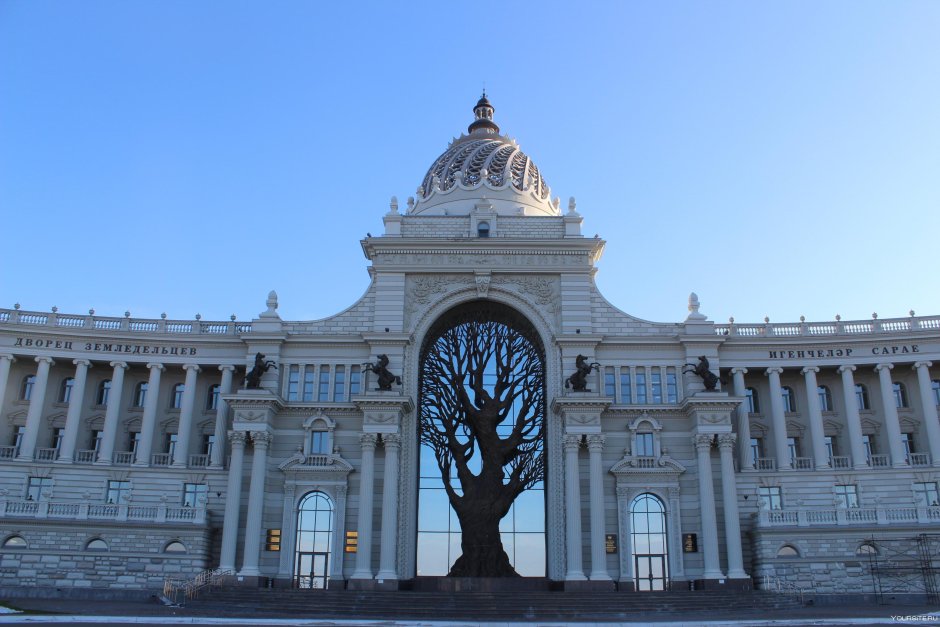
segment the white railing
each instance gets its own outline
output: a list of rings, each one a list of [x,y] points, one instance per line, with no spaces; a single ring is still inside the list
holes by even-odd
[[[755,461],[756,468],[759,470],[776,470],[776,465],[775,458],[768,458],[757,458]]]
[[[96,458],[96,451],[92,449],[87,450],[77,450],[75,458],[75,463],[86,464],[94,463]]]
[[[936,331],[940,329],[940,316],[920,317],[911,316],[907,318],[876,319],[857,321],[807,322],[793,323],[776,323],[740,324],[733,322],[726,324],[715,325],[715,334],[722,336],[765,337],[823,336],[830,335],[858,335]]]
[[[802,457],[798,457],[793,459],[793,468],[796,470],[814,470],[814,460],[811,458]]]
[[[80,329],[91,329],[99,331],[127,331],[143,333],[237,335],[252,332],[252,323],[238,323],[234,321],[200,322],[159,319],[133,319],[128,316],[122,317],[106,317],[91,315],[84,316],[80,315],[21,311],[17,309],[1,309],[0,314],[0,323],[61,327]]]
[[[873,468],[890,468],[890,462],[889,455],[885,454],[873,454],[869,456],[869,466]]]
[[[117,465],[131,465],[134,460],[134,453],[131,451],[122,451],[118,452],[113,452],[113,463]]]
[[[32,501],[0,499],[0,518],[47,518],[84,520],[132,521],[150,523],[181,522],[201,525],[207,521],[206,507],[169,507],[164,504],[156,505],[140,505],[103,503]]]
[[[195,598],[202,589],[209,586],[220,586],[224,577],[235,575],[231,569],[210,569],[200,573],[191,580],[165,579],[163,595],[177,606],[181,604],[181,595],[184,601]]]
[[[0,459],[11,459],[15,458],[18,453],[17,446],[0,446]]]
[[[911,453],[909,457],[909,462],[911,466],[922,467],[931,465],[930,455],[927,453]]]
[[[57,452],[58,452],[56,448],[36,448],[36,461],[54,461],[57,457]]]
[[[172,460],[172,456],[168,453],[157,453],[151,455],[151,466],[169,466]]]
[[[837,469],[847,469],[851,468],[851,459],[847,456],[831,456],[830,459],[830,464],[832,468]]]
[[[194,468],[204,468],[208,466],[210,456],[207,454],[190,454],[189,457],[189,467]]]
[[[796,510],[761,510],[755,516],[756,527],[770,527],[793,526],[802,527],[823,526],[880,525],[903,524],[923,524],[940,522],[940,506],[922,507],[871,508],[802,509]]]

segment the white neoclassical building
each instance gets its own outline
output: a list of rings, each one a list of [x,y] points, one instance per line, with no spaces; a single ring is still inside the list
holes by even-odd
[[[694,293],[682,321],[657,323],[636,319],[605,300],[592,280],[605,241],[581,235],[582,218],[573,199],[562,208],[536,166],[493,122],[493,108],[485,97],[476,104],[473,124],[433,164],[404,208],[393,199],[381,235],[361,240],[372,282],[363,298],[335,316],[315,321],[282,321],[273,291],[263,312],[250,322],[158,320],[0,309],[0,585],[148,589],[213,568],[231,572],[233,582],[308,587],[391,588],[419,586],[445,574],[460,554],[460,530],[432,457],[420,439],[422,346],[436,323],[449,314],[487,301],[515,314],[537,339],[544,362],[544,477],[519,497],[500,527],[505,551],[519,574],[565,587],[630,590],[749,586],[767,576],[823,591],[863,592],[891,582],[890,569],[932,565],[934,534],[940,533],[940,316],[881,320],[716,325],[702,313]],[[583,391],[566,385],[579,355],[596,364]],[[259,352],[273,364],[254,389],[242,385]],[[384,391],[369,366],[385,355],[394,380]],[[712,392],[687,364],[699,365],[703,356],[720,382]]]

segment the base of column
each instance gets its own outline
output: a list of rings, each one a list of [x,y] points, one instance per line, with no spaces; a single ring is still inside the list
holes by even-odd
[[[259,569],[256,567],[244,567],[236,574],[240,582],[242,578],[253,577],[260,577],[261,574]]]
[[[397,591],[399,588],[399,582],[397,577],[384,578],[377,575],[374,581],[375,586],[374,589],[380,591]]]
[[[905,461],[901,461],[892,464],[893,469],[894,468],[909,468],[911,467],[909,463]]]
[[[865,470],[869,469],[869,465],[866,463],[859,463],[853,465],[853,469],[856,470]]]
[[[587,581],[587,577],[583,573],[579,571],[568,572],[565,576],[565,582],[578,581]]]
[[[73,464],[73,458],[63,458],[61,457],[55,460],[54,459],[54,463],[59,464]]]
[[[398,579],[397,573],[391,570],[380,570],[375,576],[375,580],[392,580],[397,581]]]
[[[707,578],[697,579],[692,582],[695,590],[713,590],[736,591],[750,591],[753,587],[753,583],[750,577],[740,579],[724,578]]]
[[[347,589],[352,590],[358,590],[373,591],[378,589],[376,580],[371,578],[356,578],[355,575],[347,581]]]

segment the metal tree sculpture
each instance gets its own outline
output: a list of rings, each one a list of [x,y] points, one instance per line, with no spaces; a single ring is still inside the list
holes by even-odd
[[[542,345],[531,324],[511,308],[491,302],[481,301],[450,310],[430,331],[422,349],[420,424],[422,442],[433,449],[449,501],[460,521],[462,554],[455,562],[448,576],[493,577],[518,575],[511,564],[500,539],[499,521],[507,514],[517,496],[543,479],[544,359]],[[460,487],[451,483],[455,473]]]

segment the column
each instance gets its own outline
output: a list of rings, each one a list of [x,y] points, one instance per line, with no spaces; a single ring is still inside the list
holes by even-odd
[[[917,373],[919,391],[924,420],[926,428],[931,461],[933,466],[940,466],[940,423],[938,419],[937,405],[932,390],[932,383],[930,378],[929,369],[933,364],[929,361],[920,361],[915,363],[913,367]]]
[[[713,438],[713,434],[699,434],[692,437],[696,450],[698,475],[699,497],[701,512],[704,570],[703,579],[723,579],[724,575],[720,568],[718,546],[717,524],[710,453]]]
[[[380,565],[376,579],[387,580],[398,580],[396,566],[398,519],[398,491],[400,436],[396,434],[383,434],[382,438],[385,450],[385,458],[381,528]]]
[[[215,436],[215,441],[211,453],[211,457],[209,463],[210,467],[217,468],[222,467],[224,463],[225,441],[225,437],[227,429],[227,421],[228,407],[227,403],[223,400],[222,395],[230,393],[232,389],[234,366],[230,365],[223,365],[218,367],[222,374],[222,379],[220,384],[218,401],[216,409]]]
[[[816,375],[819,371],[819,367],[804,367],[800,373],[804,375],[810,426],[810,434],[815,468],[827,468],[831,465],[825,445],[824,429],[819,401],[818,386]]]
[[[850,365],[846,365],[837,368],[842,378],[843,399],[846,413],[846,417],[853,467],[859,469],[867,468],[868,464],[862,431],[853,373],[857,367]]]
[[[604,508],[602,454],[605,439],[605,435],[596,434],[587,436],[587,442],[589,453],[589,495],[590,517],[591,567],[590,581],[611,581],[606,566],[605,538],[604,529]]]
[[[260,576],[259,564],[260,556],[260,544],[267,456],[267,452],[273,437],[271,433],[264,431],[252,431],[251,435],[253,446],[253,455],[249,491],[249,495],[243,552],[243,565],[238,574],[242,576]]]
[[[332,541],[332,558],[330,562],[330,585],[343,589],[344,585],[343,570],[345,554],[345,518],[348,487],[345,485],[335,487],[336,505],[334,515],[334,531]]]
[[[36,378],[31,391],[25,429],[17,459],[25,461],[32,461],[38,437],[47,388],[49,371],[54,362],[50,357],[39,356],[34,358],[38,365]]]
[[[787,430],[782,399],[782,389],[779,376],[783,373],[783,368],[768,368],[765,373],[769,379],[771,413],[772,417],[772,429],[777,470],[790,470],[791,468],[787,443]]]
[[[111,362],[110,364],[113,368],[110,391],[108,397],[101,445],[96,463],[103,464],[111,464],[115,445],[120,411],[121,410],[124,373],[128,366],[126,362]]]
[[[892,467],[904,467],[909,465],[903,445],[893,387],[890,371],[894,364],[883,363],[876,365],[875,370],[879,376],[879,380],[882,404],[886,430],[888,435]]]
[[[184,384],[184,389],[181,401],[180,416],[178,427],[178,441],[175,449],[172,467],[187,467],[192,432],[193,412],[195,400],[197,383],[197,374],[201,368],[195,364],[184,364],[183,368],[186,372]]]
[[[144,466],[150,465],[151,460],[156,422],[161,376],[165,368],[161,363],[148,363],[147,367],[150,371],[147,390],[144,401],[144,407],[141,426],[140,440],[138,444],[136,458],[133,465]]]
[[[0,354],[0,414],[2,412],[5,401],[5,395],[9,380],[9,376],[12,363],[15,361],[15,357],[10,354]]]
[[[743,565],[742,548],[735,473],[733,461],[733,453],[736,439],[734,434],[724,434],[719,436],[719,442],[723,507],[726,537],[728,572],[728,577],[732,579],[742,579],[748,576],[744,570]]]
[[[375,433],[361,433],[360,438],[362,456],[361,467],[358,526],[358,545],[355,570],[350,579],[373,579],[371,560],[372,552],[373,503],[374,499],[374,455],[377,438]]]
[[[241,491],[243,472],[243,458],[247,433],[243,431],[233,431],[228,434],[231,441],[231,459],[229,467],[221,549],[219,568],[223,570],[230,570],[234,572],[237,540],[239,525]]]
[[[749,410],[746,402],[742,402],[736,408],[737,425],[738,429],[739,461],[741,470],[749,470],[754,468],[753,453],[750,444],[751,438],[749,420]],[[733,392],[735,396],[746,397],[746,389],[744,376],[749,371],[745,368],[736,367],[731,369],[733,380]]]
[[[76,368],[73,385],[67,412],[65,430],[59,456],[57,461],[63,463],[69,463],[73,462],[80,422],[81,414],[84,403],[84,396],[87,378],[87,372],[91,365],[90,361],[83,359],[76,359],[72,361]]]
[[[582,436],[575,434],[566,434],[563,439],[563,444],[565,455],[566,528],[566,544],[567,570],[565,579],[571,581],[587,580],[583,573],[581,537],[581,506],[578,455]]]

